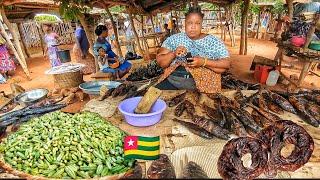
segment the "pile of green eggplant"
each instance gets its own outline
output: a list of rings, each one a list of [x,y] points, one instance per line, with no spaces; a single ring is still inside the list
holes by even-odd
[[[42,116],[34,118],[27,122],[21,125],[19,130],[11,134],[0,143],[0,151],[3,155],[5,162],[9,164],[15,169],[32,175],[52,178],[65,179],[86,178],[101,177],[109,175],[118,174],[125,172],[134,164],[134,160],[124,160],[123,144],[123,140],[125,133],[105,120],[95,113],[85,112],[73,115],[56,111]]]

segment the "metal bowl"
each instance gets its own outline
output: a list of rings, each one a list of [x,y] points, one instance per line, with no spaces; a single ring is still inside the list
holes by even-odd
[[[79,85],[79,87],[83,92],[88,94],[91,95],[99,95],[101,86],[103,85],[107,86],[108,89],[114,88],[118,87],[122,83],[114,81],[88,81],[90,82],[86,82]]]
[[[19,103],[21,105],[28,106],[36,103],[46,98],[49,91],[47,89],[41,88],[40,89],[36,89],[25,92],[20,94],[15,97],[15,101]]]

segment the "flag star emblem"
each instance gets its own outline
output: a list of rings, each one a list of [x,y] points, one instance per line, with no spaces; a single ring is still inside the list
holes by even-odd
[[[131,138],[128,142],[128,146],[133,146],[134,144],[134,142]]]

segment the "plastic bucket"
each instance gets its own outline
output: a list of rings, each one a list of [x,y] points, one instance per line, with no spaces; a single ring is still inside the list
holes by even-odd
[[[57,52],[61,62],[63,63],[70,62],[71,61],[70,50],[60,50]]]

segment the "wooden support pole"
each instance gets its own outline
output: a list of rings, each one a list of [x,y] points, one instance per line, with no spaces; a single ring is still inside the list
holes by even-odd
[[[144,35],[144,19],[142,14],[141,16],[141,21],[142,23],[141,24],[142,36],[145,47],[145,52],[147,57],[145,58],[148,60],[150,60],[149,47],[146,39]]]
[[[123,57],[122,51],[121,48],[119,41],[118,32],[117,28],[112,15],[108,8],[106,8],[106,11],[111,21],[112,27],[115,35],[115,39],[117,47],[118,55],[119,57]]]
[[[222,15],[221,8],[219,5],[219,13],[218,11],[219,15],[219,21],[220,27],[221,39],[223,39],[223,30],[222,19]]]
[[[309,45],[312,40],[312,37],[315,32],[317,24],[320,24],[320,15],[318,14],[315,18],[309,30],[306,38],[306,42],[304,46],[304,49],[307,49]]]
[[[239,53],[240,55],[244,55],[245,49],[245,33],[247,26],[246,28],[247,23],[246,22],[249,8],[250,2],[250,0],[244,0],[244,7],[242,11],[241,26],[241,33],[240,48]]]
[[[247,55],[248,47],[248,17],[246,17],[245,24],[246,24],[245,27],[246,25],[245,32],[245,46],[244,49],[245,47],[244,51],[244,55]]]
[[[31,80],[30,73],[27,66],[26,66],[25,62],[21,62],[23,61],[21,60],[19,55],[16,49],[10,39],[9,35],[8,35],[2,22],[1,20],[0,23],[0,31],[1,35],[5,38],[7,43],[13,52],[15,57],[16,57],[24,71],[28,79]]]
[[[18,36],[15,31],[12,25],[7,18],[4,10],[4,8],[2,5],[1,10],[1,15],[4,22],[7,26],[13,38],[14,44],[16,48],[16,49],[21,61],[20,63],[23,63],[26,67],[27,65],[26,60],[23,53],[22,48],[21,48]]]
[[[258,25],[257,30],[256,39],[259,39],[259,32],[260,34],[259,30],[260,32],[261,20],[261,13],[264,11],[259,10],[258,19]],[[253,25],[254,27],[254,24]]]
[[[42,50],[43,55],[45,55],[45,50],[44,45],[45,47],[44,43],[45,45],[43,37],[44,37],[44,36],[41,25],[39,24],[35,24],[38,26],[36,26],[38,33],[40,41],[40,45]]]
[[[293,9],[294,11],[293,4],[293,0],[286,0],[286,3],[288,7],[288,14],[290,21],[292,20],[293,16]]]
[[[235,35],[234,30],[236,28],[234,28],[236,24],[234,16],[234,10],[233,5],[230,5],[230,9],[231,7],[230,12],[230,16],[231,20],[230,18],[231,22],[231,33],[233,46],[236,46],[235,38],[234,33]]]
[[[139,37],[136,30],[133,19],[132,14],[131,12],[128,12],[129,16],[130,23],[132,27],[132,30],[134,34],[135,38],[138,48],[138,49],[141,54],[144,54],[144,50],[143,52],[139,39]]]
[[[77,16],[78,19],[83,27],[84,30],[87,36],[89,43],[90,46],[89,51],[94,57],[95,60],[96,72],[100,71],[99,70],[98,61],[96,56],[94,54],[93,49],[93,45],[94,45],[92,36],[88,27],[88,25],[85,19],[85,16],[81,13],[80,12]]]
[[[28,58],[31,57],[27,47],[25,41],[23,37],[23,34],[22,23],[18,23],[17,25],[19,32],[21,40],[21,44],[22,42],[23,49],[25,53]]]

